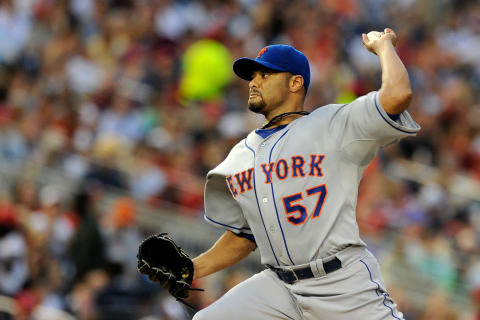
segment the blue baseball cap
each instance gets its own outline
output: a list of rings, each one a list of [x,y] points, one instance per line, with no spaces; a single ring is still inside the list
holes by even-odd
[[[263,67],[281,72],[289,72],[294,75],[301,75],[304,80],[304,87],[308,90],[310,79],[310,72],[309,63],[307,57],[300,51],[291,46],[279,44],[280,45],[270,45],[260,50],[256,58],[254,59],[243,57],[236,60],[233,65],[233,70],[236,75],[245,80],[251,81],[253,73]]]

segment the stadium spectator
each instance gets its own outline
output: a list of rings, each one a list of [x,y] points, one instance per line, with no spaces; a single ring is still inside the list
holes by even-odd
[[[479,318],[480,262],[480,2],[473,0],[376,1],[198,0],[9,0],[0,2],[0,172],[2,176],[0,195],[0,293],[15,297],[25,318],[39,305],[56,306],[84,320],[97,316],[123,284],[108,266],[116,262],[134,284],[131,292],[149,284],[139,277],[134,278],[133,243],[142,237],[133,202],[142,202],[159,209],[170,204],[180,214],[202,220],[204,179],[206,172],[217,164],[244,133],[259,126],[262,120],[246,112],[246,87],[230,75],[232,58],[257,55],[256,49],[272,43],[290,43],[308,55],[313,73],[306,105],[308,110],[332,101],[345,103],[378,87],[378,59],[362,48],[360,33],[391,26],[399,36],[397,49],[410,74],[415,97],[409,109],[423,129],[416,138],[403,140],[399,145],[385,149],[365,173],[356,210],[363,237],[385,266],[387,282],[396,287],[392,292],[409,320],[430,319]],[[164,319],[187,319],[188,315],[151,287],[139,314]],[[60,188],[44,179],[51,172],[60,173],[74,182]],[[114,194],[122,198],[107,208],[95,208],[105,194]],[[224,282],[226,288],[237,279],[235,273]],[[72,197],[79,185],[88,192]],[[197,298],[199,306],[216,297]],[[130,297],[131,306],[142,293]]]

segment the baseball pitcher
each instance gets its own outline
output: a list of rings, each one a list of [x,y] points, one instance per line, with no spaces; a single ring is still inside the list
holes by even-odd
[[[250,90],[248,104],[250,110],[265,115],[266,123],[237,144],[222,163],[208,173],[205,191],[205,220],[226,230],[212,248],[192,260],[180,249],[182,256],[179,263],[167,266],[159,259],[161,244],[150,246],[148,253],[139,252],[139,269],[161,284],[177,297],[188,296],[192,280],[203,277],[237,263],[258,247],[266,269],[233,288],[217,301],[195,315],[194,320],[257,320],[280,319],[301,320],[326,319],[331,320],[350,319],[375,320],[404,318],[394,301],[389,297],[376,260],[360,237],[355,213],[359,183],[364,170],[382,147],[408,136],[415,136],[420,129],[406,110],[411,100],[412,94],[407,71],[395,51],[396,33],[388,28],[381,32],[374,31],[361,35],[364,47],[379,57],[382,70],[382,84],[380,89],[363,96],[348,104],[332,104],[321,107],[310,113],[303,111],[304,100],[309,88],[310,72],[308,60],[304,54],[289,45],[273,45],[262,48],[255,59],[241,58],[234,62],[233,69],[237,76],[248,81]],[[171,238],[166,242],[172,246]]]

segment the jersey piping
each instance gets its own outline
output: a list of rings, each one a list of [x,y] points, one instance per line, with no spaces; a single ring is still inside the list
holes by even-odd
[[[256,164],[255,166],[256,161],[256,157],[255,152],[247,143],[247,138],[243,141],[245,142],[245,146],[253,153],[254,160],[253,171],[252,176],[253,174],[253,184],[255,197],[260,217],[262,221],[263,226],[270,246],[275,259],[277,263],[277,265],[280,265],[279,261],[276,255],[270,239],[267,231],[263,217],[261,211],[258,199],[256,188],[255,170]]]
[[[388,124],[395,129],[402,132],[409,134],[416,134],[416,131],[410,131],[404,130],[395,126],[389,121],[385,117],[379,108],[378,104],[377,103],[377,96],[379,99],[378,94],[374,97],[374,103],[376,108],[380,115],[383,119]]]
[[[278,211],[276,203],[274,190],[273,186],[273,182],[269,185],[271,186],[272,196],[273,201],[276,214],[278,223],[281,231],[282,236],[287,253],[289,259],[293,266],[294,265],[295,265],[290,255],[286,240],[280,220]],[[269,164],[271,161],[272,153],[275,147],[280,140],[288,133],[289,129],[285,131],[275,143],[270,151],[269,160]]]
[[[214,220],[210,218],[205,214],[204,213],[204,218],[216,224],[233,229],[241,231],[244,230],[252,231],[248,228],[240,228],[228,225]]]

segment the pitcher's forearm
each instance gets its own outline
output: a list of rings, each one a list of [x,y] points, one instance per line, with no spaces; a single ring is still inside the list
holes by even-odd
[[[393,45],[389,42],[384,44],[384,48],[377,53],[379,57],[382,69],[382,85],[379,94],[380,101],[386,112],[390,114],[399,114],[407,108],[411,100],[412,92],[408,73],[403,63],[397,54]]]
[[[193,259],[194,267],[194,280],[200,278],[201,278],[224,269],[237,263],[249,255],[256,247],[253,242],[245,238],[238,237],[228,230],[219,239],[209,250]]]

